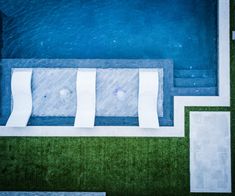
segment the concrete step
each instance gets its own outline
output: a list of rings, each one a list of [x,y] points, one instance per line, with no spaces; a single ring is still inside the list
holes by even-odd
[[[189,87],[185,88],[181,88],[177,87],[179,88],[173,88],[172,90],[174,95],[177,96],[177,95],[182,96],[214,96],[218,95],[218,91],[216,87],[199,87],[187,88]]]
[[[214,87],[218,84],[215,83],[217,83],[217,79],[215,78],[175,78],[174,81],[174,86],[177,87]]]
[[[187,70],[185,69],[193,70],[212,69],[216,70],[217,68],[216,63],[212,65],[213,64],[204,64],[200,62],[195,62],[195,64],[193,65],[189,65],[191,66],[187,65],[190,63],[190,64],[192,63],[191,60],[187,63],[186,61],[183,65],[181,64],[174,65],[175,69],[183,70],[183,69]]]
[[[177,78],[203,78],[216,77],[216,70],[210,69],[198,70],[194,70],[185,69],[181,70],[174,70],[174,77]]]

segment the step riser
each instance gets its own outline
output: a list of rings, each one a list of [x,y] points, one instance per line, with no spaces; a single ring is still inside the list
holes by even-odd
[[[217,88],[215,87],[211,87],[209,88],[175,88],[172,90],[174,95],[183,96],[217,96],[218,94]]]
[[[175,68],[179,70],[188,70],[186,69],[191,70],[208,70],[212,69],[216,70],[217,68],[216,63],[208,65],[199,64],[201,63],[199,62],[195,62],[196,65],[188,66],[187,62],[185,62],[185,65],[175,65]],[[191,64],[190,61],[189,63]]]
[[[176,78],[175,80],[174,78],[174,83],[175,87],[214,87],[218,84],[216,84],[216,79],[214,78]]]
[[[215,70],[175,70],[174,73],[174,77],[177,78],[215,78],[217,75]]]

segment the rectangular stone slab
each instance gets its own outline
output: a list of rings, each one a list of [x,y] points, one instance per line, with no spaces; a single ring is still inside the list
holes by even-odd
[[[190,192],[200,192],[227,193],[231,192],[231,143],[230,130],[231,132],[230,123],[230,112],[191,112],[190,115]]]
[[[33,109],[32,116],[39,116],[44,117],[49,116],[74,117],[76,113],[76,80],[77,68],[33,68],[32,85]],[[119,68],[106,68],[108,69],[97,68],[96,91],[96,116],[103,116],[110,117],[108,116],[121,117],[136,117],[138,109],[138,73],[139,69]],[[159,72],[159,84],[158,107],[158,113],[159,117],[163,117],[163,68],[153,68]],[[12,71],[19,69],[20,68],[13,68]]]

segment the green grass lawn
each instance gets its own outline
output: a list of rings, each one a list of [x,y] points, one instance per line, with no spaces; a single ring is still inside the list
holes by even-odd
[[[31,190],[56,191],[103,191],[110,195],[189,195],[189,133],[189,111],[195,110],[226,111],[232,111],[232,135],[232,168],[234,168],[235,141],[235,73],[235,42],[231,40],[231,82],[232,108],[206,107],[196,107],[186,108],[186,137],[182,138],[0,138],[0,190],[22,190],[27,191]],[[234,29],[234,1],[231,0],[231,28]],[[234,176],[234,169],[232,171]]]
[[[144,138],[11,138],[1,138],[0,142],[1,154],[1,160],[0,189],[5,190],[55,190],[78,191],[104,191],[111,195],[141,195],[151,195],[158,192],[164,195],[189,192],[189,145],[188,138],[176,139]]]

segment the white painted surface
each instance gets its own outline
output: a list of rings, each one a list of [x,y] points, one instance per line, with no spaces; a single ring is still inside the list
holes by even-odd
[[[219,95],[217,96],[174,96],[174,127],[161,127],[158,129],[147,130],[137,127],[125,127],[115,126],[95,127],[91,130],[81,129],[74,129],[74,127],[51,126],[37,127],[27,127],[24,129],[19,130],[12,128],[0,127],[0,136],[92,136],[123,137],[184,137],[184,125],[185,119],[184,112],[185,106],[230,106],[230,26],[229,15],[230,9],[229,4],[229,0],[219,0],[218,10],[219,10],[218,18],[219,20],[218,29],[218,33],[219,65],[218,73]]]
[[[191,112],[190,117],[190,192],[231,192],[231,161],[230,138],[230,112]]]
[[[77,94],[77,108],[74,126],[80,128],[93,128],[94,126],[95,120],[95,116],[96,96],[96,69],[78,69],[77,74],[76,88]]]
[[[182,137],[185,135],[179,135],[179,132],[173,127],[164,127],[160,129],[146,129],[140,128],[136,126],[97,126],[92,129],[83,128],[79,128],[71,126],[28,126],[24,128],[13,128],[2,126],[0,129],[0,136],[20,136],[22,137],[27,136],[32,137],[36,136],[49,137],[82,137],[114,137],[112,136],[119,137]]]
[[[226,100],[228,107],[230,104],[230,13],[230,1],[228,0],[219,0],[219,14],[218,18],[219,26],[219,32],[218,37],[219,35],[218,44],[219,44],[218,51],[218,55],[219,65],[218,69],[219,77],[219,96]]]
[[[28,69],[26,70],[21,70],[15,71],[12,73],[11,84],[11,89],[13,101],[13,108],[10,116],[7,122],[6,126],[9,127],[23,127],[27,126],[28,121],[30,117],[32,110],[32,101],[31,86],[31,82],[32,70]]]
[[[139,86],[138,107],[138,114],[139,126],[142,128],[159,128],[159,124],[157,110],[157,103],[158,97],[159,81],[158,72],[155,70],[144,69],[140,69],[139,72]]]

